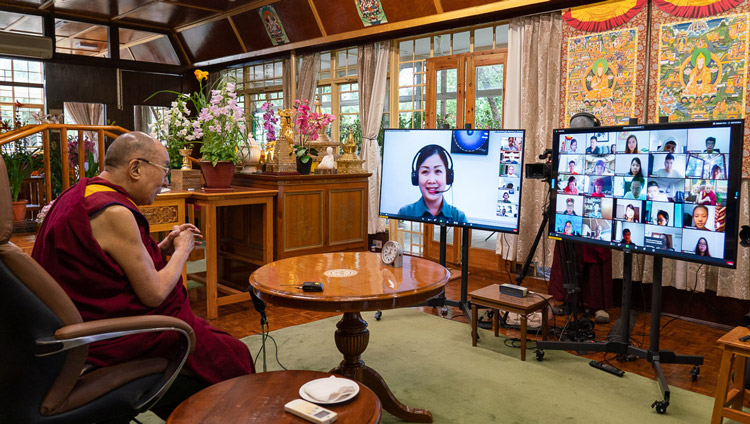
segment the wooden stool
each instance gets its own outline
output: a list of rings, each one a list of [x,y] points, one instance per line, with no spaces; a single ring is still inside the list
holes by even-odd
[[[499,284],[494,284],[487,287],[469,293],[469,300],[472,305],[472,347],[477,345],[478,306],[482,306],[490,308],[494,311],[493,316],[493,330],[496,337],[498,336],[499,328],[498,309],[520,314],[521,328],[521,360],[525,361],[526,353],[527,319],[528,315],[538,310],[541,310],[542,316],[542,337],[546,339],[547,331],[547,319],[549,300],[553,296],[546,294],[530,294],[526,297],[517,297],[499,293]]]
[[[724,350],[719,374],[711,423],[722,423],[724,417],[743,423],[750,423],[750,414],[742,411],[743,398],[748,391],[744,387],[744,379],[747,360],[750,355],[750,340],[742,342],[739,338],[750,335],[750,330],[746,327],[736,327],[717,341]]]

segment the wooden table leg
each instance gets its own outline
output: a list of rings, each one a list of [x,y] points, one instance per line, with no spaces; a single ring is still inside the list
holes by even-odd
[[[477,340],[478,332],[477,327],[478,329],[478,308],[476,304],[472,303],[472,328],[471,332],[472,338],[472,346],[476,346],[477,344]]]
[[[218,319],[218,307],[217,303],[218,297],[218,244],[217,207],[212,204],[201,204],[202,216],[206,217],[204,226],[205,230],[204,236],[205,240],[206,268],[206,288],[207,310],[207,319]]]
[[[526,354],[527,336],[527,315],[521,315],[521,336],[520,334],[521,340],[521,361],[525,361]]]
[[[369,332],[366,321],[363,320],[359,312],[346,312],[337,324],[337,330],[334,335],[337,348],[343,354],[344,359],[339,366],[329,372],[338,374],[360,382],[370,388],[379,398],[384,409],[395,416],[409,422],[432,422],[432,414],[427,410],[408,407],[397,400],[381,376],[374,370],[364,365],[364,361],[360,359],[361,355],[366,349],[369,342]]]
[[[732,369],[733,354],[725,349],[723,353],[722,358],[715,396],[715,400],[711,422],[713,424],[720,424],[723,420],[723,410],[727,395],[727,391],[729,384],[729,376]]]
[[[499,320],[500,310],[496,309],[492,309],[493,313],[493,326],[494,336],[497,337],[499,336]]]
[[[543,306],[541,311],[542,315],[542,340],[546,340],[547,338],[548,326],[548,317],[549,309],[547,306]]]

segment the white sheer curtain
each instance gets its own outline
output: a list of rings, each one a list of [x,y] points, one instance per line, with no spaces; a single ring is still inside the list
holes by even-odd
[[[524,163],[538,162],[537,156],[551,146],[551,132],[559,123],[559,97],[561,78],[562,18],[559,12],[512,19],[509,30],[509,54],[504,113],[504,127],[509,128],[522,128],[526,130],[524,144]],[[520,227],[518,236],[505,237],[507,244],[499,236],[496,251],[507,260],[524,260],[529,253],[541,221],[549,186],[540,180],[526,180],[523,184],[521,203]],[[535,252],[534,262],[550,265],[553,245],[544,236]]]
[[[379,195],[381,175],[381,158],[377,138],[379,133],[384,109],[386,90],[389,50],[388,41],[360,47],[358,54],[360,98],[360,114],[362,133],[361,157],[364,161],[365,170],[371,174],[368,180],[368,234],[385,231],[385,221],[379,217]]]

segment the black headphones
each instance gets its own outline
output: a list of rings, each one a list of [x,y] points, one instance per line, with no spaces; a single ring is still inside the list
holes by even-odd
[[[584,118],[586,119],[591,123],[588,125],[578,127],[597,127],[601,126],[601,122],[596,116],[591,113],[587,112],[578,112],[571,117],[569,122],[572,124],[575,119],[580,118]]]
[[[449,162],[448,168],[446,171],[446,185],[452,185],[454,178],[453,162],[450,153],[443,147],[439,145],[434,144],[430,144],[423,147],[417,152],[413,159],[412,164],[412,168],[411,177],[412,185],[416,186],[420,185],[419,184],[418,170],[416,168],[416,164],[419,157],[426,152],[431,149],[437,149],[438,155],[441,150]]]

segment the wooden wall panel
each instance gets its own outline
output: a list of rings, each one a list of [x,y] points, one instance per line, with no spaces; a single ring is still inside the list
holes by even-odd
[[[268,48],[273,47],[273,45],[257,10],[257,9],[233,16],[232,19],[248,51]],[[287,23],[283,22],[287,31]]]
[[[363,210],[367,205],[365,190],[361,188],[355,188],[351,189],[333,189],[329,191],[329,203],[330,211],[328,215],[329,221],[329,245],[335,245],[352,242],[363,241],[362,235],[366,233],[365,223],[363,219]]]
[[[324,190],[316,189],[317,190],[287,192],[284,198],[282,207],[285,223],[282,238],[284,252],[307,248],[322,247],[324,243]]]
[[[149,4],[132,12],[122,19],[122,22],[128,22],[143,23],[171,28],[179,27],[215,15],[215,12],[180,6],[172,3],[158,1]]]
[[[242,48],[228,20],[224,19],[207,23],[180,33],[192,62],[198,62],[241,53]]]
[[[442,7],[444,12],[447,12],[486,4],[495,3],[495,1],[491,0],[441,0]]]
[[[308,0],[284,0],[273,5],[281,20],[290,42],[295,42],[315,38],[322,36],[311,9]]]
[[[388,23],[392,23],[436,14],[435,2],[432,0],[412,0],[408,1],[398,0],[380,0],[387,17]]]
[[[326,0],[312,0],[317,10],[326,32],[329,35],[365,28],[358,14],[354,1],[348,2],[342,2]],[[314,20],[313,16],[309,17]]]

